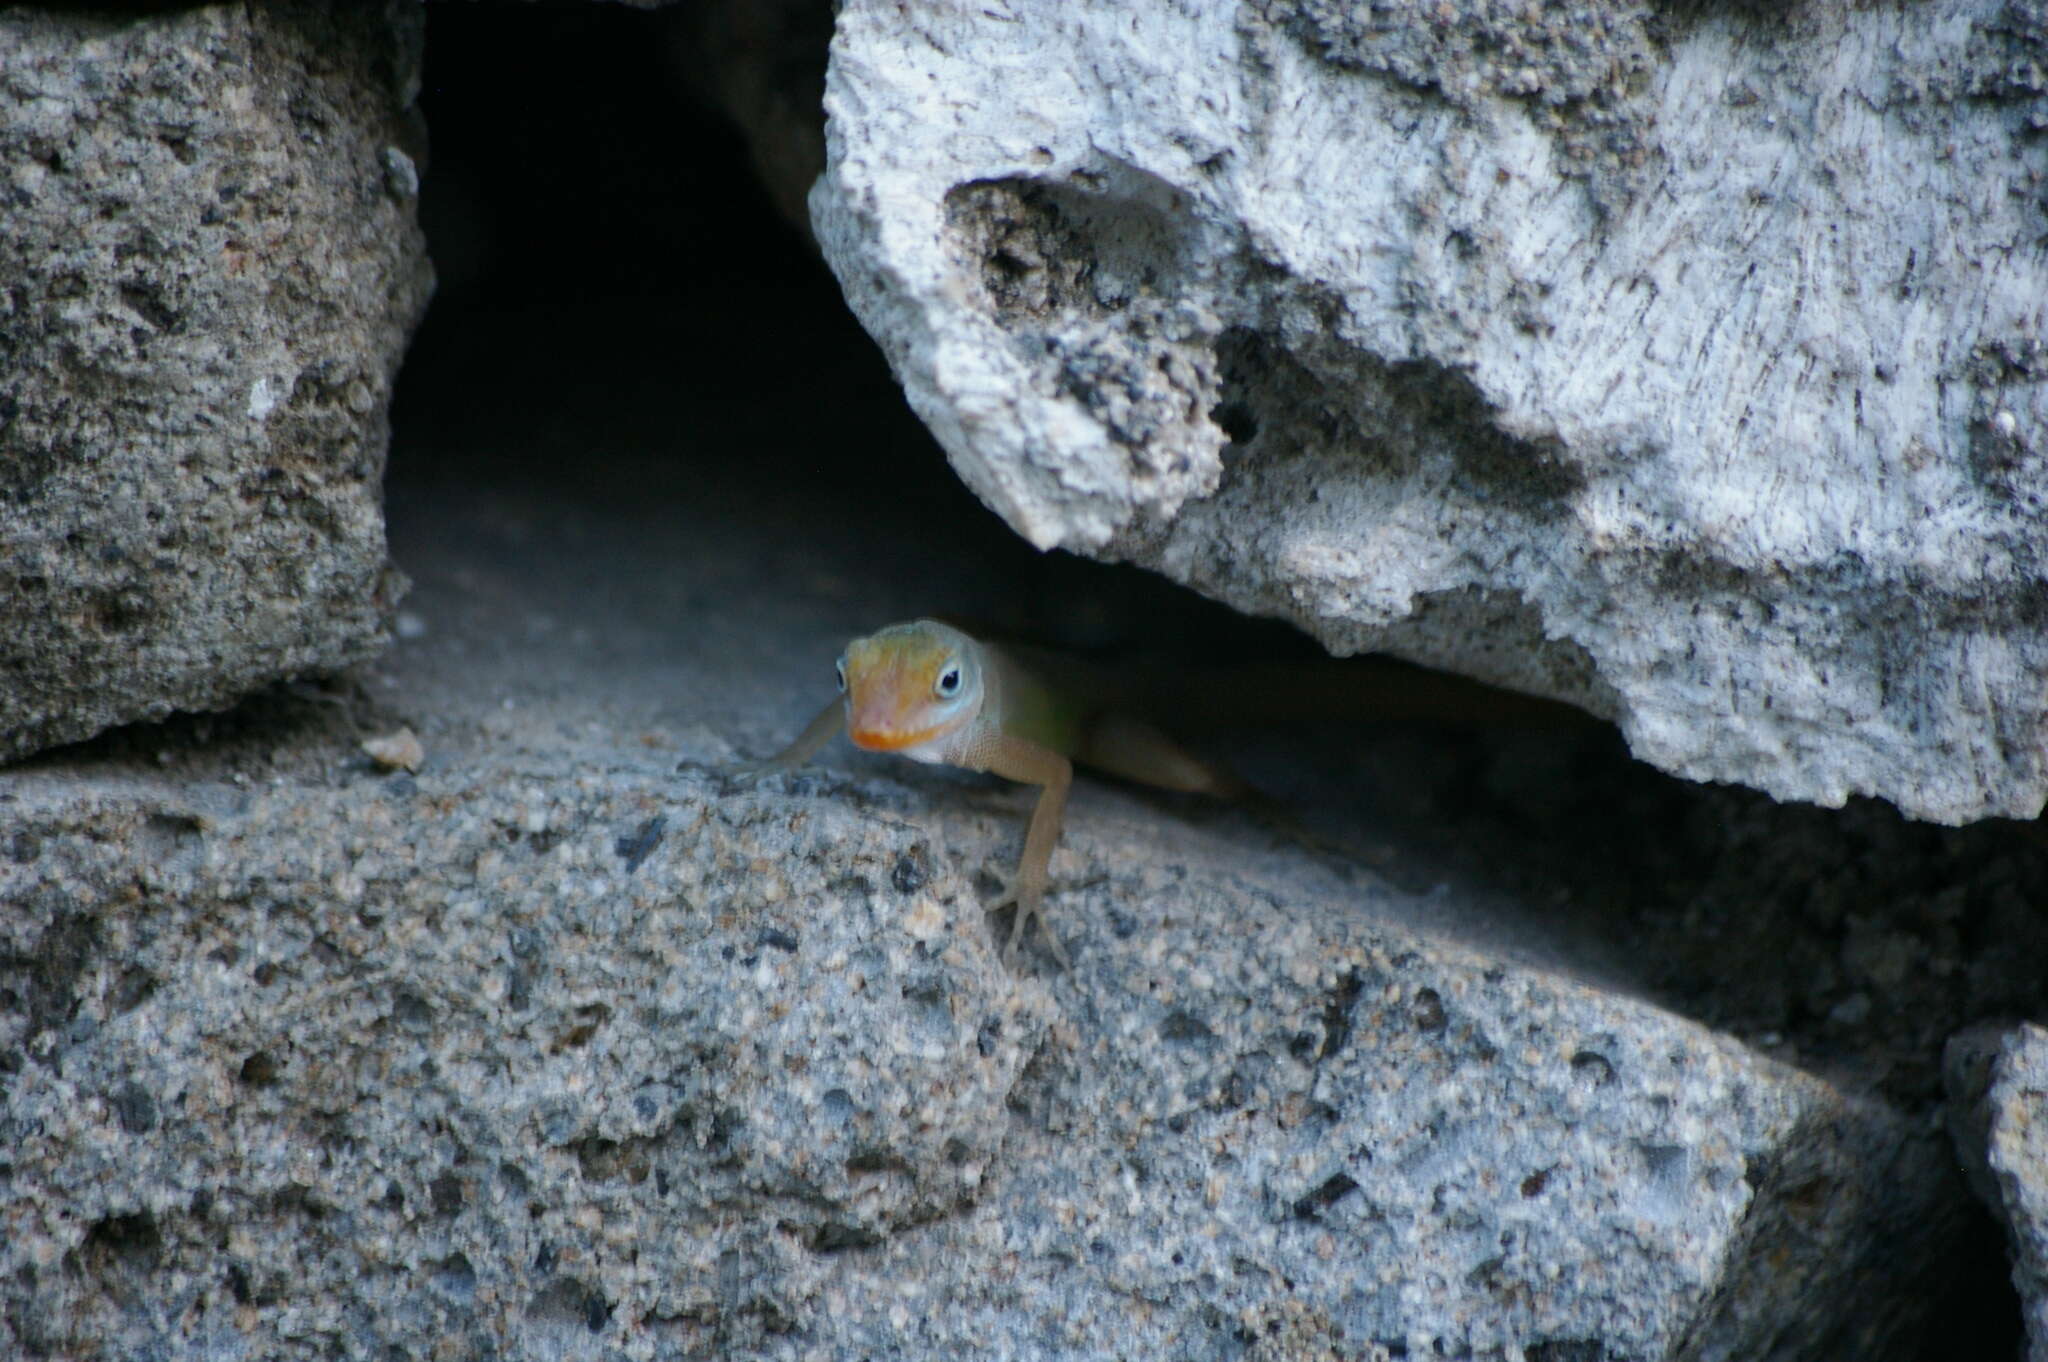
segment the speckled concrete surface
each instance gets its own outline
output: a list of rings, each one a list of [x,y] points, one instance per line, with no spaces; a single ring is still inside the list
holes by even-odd
[[[4,789],[5,1145],[0,1272],[10,1346],[31,1354],[230,1356],[345,1354],[680,1357],[1582,1356],[1908,1356],[1962,1204],[1928,1125],[1568,968],[1575,948],[1527,907],[1399,888],[1356,860],[1301,847],[1244,816],[1089,783],[1055,862],[1054,912],[1077,968],[1007,975],[981,911],[985,871],[1013,857],[1028,797],[1013,788],[847,752],[757,790],[732,787],[720,768],[779,739],[815,701],[838,636],[943,574],[940,609],[989,586],[948,531],[878,559],[830,489],[784,499],[623,456],[605,478],[504,466],[487,494],[428,476],[394,496],[394,532],[418,584],[396,651],[348,686],[284,698],[219,730],[144,730],[19,769]],[[381,772],[356,744],[406,723],[427,751],[418,774]],[[759,504],[779,505],[781,552],[745,549]]]

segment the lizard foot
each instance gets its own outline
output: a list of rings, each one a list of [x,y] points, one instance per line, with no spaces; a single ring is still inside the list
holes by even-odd
[[[1002,954],[1004,965],[1014,972],[1021,972],[1021,948],[1028,925],[1034,920],[1038,922],[1047,943],[1062,969],[1072,970],[1071,961],[1042,907],[1042,891],[1028,892],[1021,890],[1015,881],[1005,881],[1000,895],[985,911],[993,912],[1014,904],[1014,917]]]

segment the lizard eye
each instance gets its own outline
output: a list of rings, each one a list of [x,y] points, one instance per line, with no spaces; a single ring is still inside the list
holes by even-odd
[[[845,692],[847,685],[844,658],[836,662],[835,666],[837,685],[840,692]]]
[[[962,683],[961,668],[956,662],[948,666],[938,678],[935,687],[936,694],[942,698],[952,698],[959,693]]]

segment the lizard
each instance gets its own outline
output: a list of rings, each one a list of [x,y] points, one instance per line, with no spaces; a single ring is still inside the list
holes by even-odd
[[[1216,722],[1238,717],[1269,721],[1276,715],[1473,720],[1545,727],[1595,722],[1569,706],[1373,658],[1307,669],[1299,664],[1235,667],[1213,676],[1148,676],[1140,669],[1106,667],[1034,648],[983,641],[936,619],[895,624],[850,642],[836,664],[839,691],[792,743],[772,757],[736,768],[742,779],[797,768],[843,732],[858,747],[997,775],[1040,788],[1016,869],[989,910],[1017,909],[1002,958],[1014,970],[1027,926],[1035,918],[1063,968],[1069,957],[1041,910],[1075,764],[1166,790],[1270,806],[1249,784],[1189,752],[1140,715],[1173,714]]]
[[[1014,905],[1016,912],[1002,958],[1014,970],[1028,923],[1035,918],[1063,968],[1069,964],[1065,949],[1041,910],[1076,763],[1157,788],[1232,798],[1249,790],[1238,779],[1190,754],[1154,726],[1115,709],[1118,687],[1105,669],[1049,654],[982,641],[937,620],[921,619],[893,625],[849,643],[836,665],[840,695],[826,705],[789,746],[768,759],[738,768],[745,777],[800,767],[843,731],[859,748],[990,773],[1040,788],[1016,870],[988,911]]]

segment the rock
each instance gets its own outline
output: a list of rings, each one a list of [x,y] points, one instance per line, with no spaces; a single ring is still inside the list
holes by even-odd
[[[1871,7],[1546,9],[1471,0],[1443,7],[1199,2],[1141,11],[1110,0],[1021,0],[998,11],[851,0],[840,7],[827,95],[829,168],[812,195],[813,226],[847,296],[966,483],[1027,539],[1152,567],[1244,610],[1292,620],[1340,653],[1379,649],[1577,703],[1620,722],[1636,755],[1672,772],[1832,806],[1863,792],[1930,821],[2034,816],[2048,793],[2042,676],[2048,665],[2041,550],[2048,533],[2048,354],[2043,337],[2048,15],[2039,4],[1965,0],[1911,16]]]
[[[7,640],[0,682],[0,760],[172,710],[218,708],[277,678],[342,667],[374,653],[403,580],[386,563],[381,497],[390,386],[408,333],[424,307],[431,279],[415,217],[421,140],[414,113],[421,23],[417,6],[391,4],[331,7],[172,6],[137,15],[12,5],[0,18],[0,375],[0,612]]]
[[[2048,1362],[2048,1028],[2026,1022],[2006,1030],[1993,1026],[1975,1028],[1952,1039],[1944,1055],[1949,1094],[1949,1126],[1959,1158],[1972,1186],[2006,1228],[2011,1243],[2013,1285],[2020,1295],[2027,1333],[2030,1362]]]
[[[1050,904],[1077,969],[1007,974],[976,880],[1015,857],[1028,795],[840,749],[799,774],[743,788],[722,768],[787,733],[828,681],[832,641],[800,584],[872,553],[873,523],[850,527],[837,497],[778,522],[808,549],[734,573],[744,527],[689,467],[611,469],[541,460],[581,490],[499,483],[485,500],[442,464],[440,494],[404,493],[422,632],[368,672],[334,727],[241,741],[103,743],[18,775],[0,795],[0,1055],[0,1147],[8,1152],[0,1252],[0,1335],[14,1352],[135,1356],[259,1337],[278,1353],[554,1351],[566,1356],[1344,1356],[1911,1356],[1938,1301],[1962,1203],[1924,1119],[1555,964],[1544,911],[1517,904],[1509,924],[1467,890],[1411,894],[1239,816],[1179,812],[1089,781],[1077,793]],[[974,586],[971,535],[911,511],[893,571]],[[395,727],[385,703],[402,705],[435,758],[416,775],[379,772],[353,738]],[[534,544],[580,544],[573,573]]]
[[[395,732],[366,739],[359,744],[360,748],[380,769],[417,772],[425,759],[425,752],[417,736],[410,728],[402,727]]]

